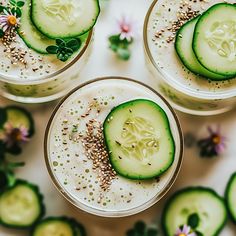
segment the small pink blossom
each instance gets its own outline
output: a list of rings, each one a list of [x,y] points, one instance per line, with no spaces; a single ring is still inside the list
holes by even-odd
[[[12,13],[7,11],[8,10],[3,10],[3,12],[0,16],[0,27],[2,28],[3,32],[5,32],[13,28],[18,26],[19,24],[19,20],[16,15]]]
[[[191,228],[189,226],[185,225],[182,227],[178,228],[175,234],[175,236],[198,236],[193,232],[191,232]]]
[[[18,127],[17,128],[13,126],[11,122],[7,122],[4,126],[3,128],[3,132],[0,135],[0,140],[1,140],[6,144],[7,148],[10,148],[16,145],[29,141],[28,134],[29,136],[28,129],[22,125]]]
[[[129,17],[123,16],[122,16],[120,20],[117,20],[117,26],[116,33],[119,34],[120,34],[120,40],[124,40],[125,39],[130,42],[138,33],[138,29],[137,22],[133,19]]]

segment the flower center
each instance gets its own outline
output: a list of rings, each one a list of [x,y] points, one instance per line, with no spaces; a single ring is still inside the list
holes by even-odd
[[[214,144],[220,144],[221,142],[221,137],[218,135],[214,135],[212,139]]]
[[[177,236],[188,236],[186,234],[182,233]]]
[[[122,32],[127,33],[130,31],[130,27],[127,25],[122,25],[121,30],[122,28]]]
[[[14,15],[10,15],[7,17],[7,21],[10,26],[15,26],[17,23],[17,19]]]
[[[21,141],[22,140],[22,136],[21,131],[17,128],[13,129],[13,130],[11,134],[12,139],[15,141]]]

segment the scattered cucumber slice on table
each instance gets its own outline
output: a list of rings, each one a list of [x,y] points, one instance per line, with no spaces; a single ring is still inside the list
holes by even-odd
[[[77,1],[45,0],[40,1],[36,0],[32,0],[32,5],[31,18],[34,24],[38,30],[48,37],[53,39],[60,38],[72,38],[83,34],[90,30],[94,25],[100,12],[99,1],[97,0],[83,0]]]
[[[236,173],[234,173],[231,177],[227,185],[225,194],[226,204],[231,217],[235,224],[236,224]]]
[[[225,76],[211,72],[201,65],[197,58],[196,57],[192,48],[193,36],[195,26],[200,17],[199,16],[184,24],[179,30],[176,36],[175,44],[175,48],[178,55],[180,59],[185,66],[187,68],[192,72],[194,73],[213,80],[223,80],[228,78],[229,77]]]
[[[43,202],[43,198],[39,191],[38,187],[28,182],[21,180],[17,180],[14,186],[9,188],[5,191],[0,194],[0,224],[8,227],[15,228],[29,228],[34,224],[44,215],[45,209]]]
[[[206,236],[217,236],[223,228],[226,222],[227,218],[227,212],[224,201],[214,190],[208,188],[202,187],[190,187],[179,191],[173,195],[167,203],[163,212],[162,221],[163,229],[166,236],[173,236],[178,228],[181,226],[189,224],[190,217],[197,216],[198,220],[194,230],[199,232]]]
[[[28,137],[31,137],[34,133],[34,121],[30,113],[31,112],[29,112],[23,108],[16,106],[8,106],[4,109],[6,109],[7,115],[7,122],[10,122],[16,128],[20,127],[22,125],[26,128],[28,129],[29,133]]]
[[[224,76],[236,76],[236,44],[235,40],[236,30],[236,5],[227,3],[220,3],[215,5],[210,8],[204,13],[202,15],[197,22],[196,25],[193,38],[193,49],[196,56],[199,62],[207,69],[215,73],[220,74]]]
[[[39,53],[44,54],[49,54],[46,50],[47,47],[55,44],[55,40],[50,39],[37,30],[37,29],[33,24],[31,20],[31,0],[25,0],[25,4],[22,9],[21,23],[17,31],[19,35],[27,46],[32,49]]]
[[[80,236],[86,236],[86,234],[84,228],[78,223],[74,220],[66,217],[50,217],[43,220],[34,226],[34,227],[31,233],[31,236]]]
[[[159,176],[169,169],[174,160],[175,150],[175,143],[172,135],[168,118],[162,108],[152,101],[144,99],[138,99],[124,103],[114,108],[106,118],[104,124],[104,132],[105,142],[109,152],[109,157],[112,165],[116,172],[127,178],[134,179],[150,179]]]

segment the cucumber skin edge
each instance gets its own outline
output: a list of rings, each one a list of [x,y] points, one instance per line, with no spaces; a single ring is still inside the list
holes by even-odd
[[[141,178],[142,177],[138,178],[133,176],[128,176],[124,174],[117,169],[115,164],[114,166],[112,161],[111,154],[108,152],[110,162],[112,166],[119,175],[127,179],[134,180],[151,180],[156,178],[164,174],[173,164],[175,157],[176,146],[175,142],[173,138],[173,135],[171,131],[169,120],[166,114],[162,108],[156,104],[160,109],[162,113],[165,117],[168,122],[167,123],[168,130],[170,131],[170,134],[172,138],[174,155],[173,154],[172,159],[168,167],[156,175],[151,177]],[[144,101],[147,102],[147,101],[151,102],[155,104],[156,103],[152,101],[147,99],[136,99],[134,100],[128,101],[121,104],[111,109],[111,110],[107,116],[103,123],[103,132],[105,145],[108,150],[109,150],[109,146],[107,141],[105,133],[106,127],[106,122],[112,114],[116,109],[128,104],[132,102],[140,101]]]
[[[170,202],[175,199],[175,197],[179,195],[180,194],[195,190],[202,191],[207,191],[210,193],[219,200],[221,201],[225,208],[225,217],[224,221],[220,227],[217,230],[213,236],[218,236],[226,224],[227,220],[227,211],[225,202],[224,198],[219,195],[216,191],[208,187],[198,186],[194,187],[188,187],[181,189],[177,191],[169,198],[165,204],[162,214],[161,221],[162,230],[163,230],[165,236],[174,236],[168,234],[168,228],[166,224],[165,223],[166,214],[169,209]]]
[[[34,3],[32,3],[36,0],[31,0],[31,11],[30,18],[32,23],[40,33],[41,33],[50,39],[59,39],[57,38],[66,39],[75,38],[83,35],[90,31],[95,25],[96,24],[101,11],[99,0],[93,0],[97,2],[97,15],[95,20],[93,24],[87,29],[81,33],[77,35],[70,35],[67,37],[65,37],[61,36],[63,37],[57,36],[58,37],[53,37],[49,34],[45,33],[47,32],[42,32],[39,28],[35,23],[33,15],[33,7]]]
[[[209,10],[211,11],[213,9],[219,7],[219,5],[230,5],[236,8],[236,4],[232,4],[224,2],[223,2],[214,5],[208,9],[203,13],[201,15],[196,24],[193,35],[193,40],[192,45],[193,51],[200,64],[205,68],[210,71],[217,74],[228,77],[222,80],[218,80],[216,81],[221,81],[225,80],[234,79],[236,75],[236,72],[232,74],[223,74],[217,73],[214,71],[210,70],[203,65],[200,59],[199,55],[197,55],[196,50],[196,39],[198,34],[197,31],[198,25],[202,17],[208,14],[209,14]]]
[[[32,225],[25,226],[13,225],[2,222],[1,217],[0,220],[0,225],[1,225],[7,228],[18,229],[29,229],[35,224],[45,215],[46,211],[46,209],[43,200],[44,198],[40,191],[38,186],[27,181],[20,179],[19,178],[13,186],[7,189],[1,193],[0,194],[0,198],[1,196],[1,195],[5,193],[6,191],[14,189],[17,185],[23,185],[27,186],[33,190],[36,194],[38,197],[38,202],[40,206],[41,211],[38,217],[33,223]]]
[[[236,217],[231,214],[230,205],[228,201],[228,199],[230,187],[232,183],[232,182],[236,177],[236,172],[232,174],[227,184],[225,191],[225,199],[226,207],[228,212],[229,218],[234,222],[232,223],[236,224]]]
[[[67,217],[68,216],[50,216],[52,217],[48,217],[36,223],[32,228],[30,232],[30,236],[34,236],[34,234],[37,229],[37,227],[48,222],[56,220],[55,221],[59,220],[58,221],[66,222],[71,228],[73,232],[73,236],[87,236],[86,231],[83,225],[76,221],[75,219]],[[79,229],[80,233],[80,235],[77,234],[76,228]]]

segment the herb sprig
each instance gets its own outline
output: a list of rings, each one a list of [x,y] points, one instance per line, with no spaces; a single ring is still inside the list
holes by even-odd
[[[64,62],[68,60],[72,55],[75,52],[80,48],[82,43],[80,39],[78,38],[74,38],[72,39],[66,40],[60,39],[56,39],[56,45],[51,45],[46,48],[47,52],[50,54],[56,54],[58,59]]]
[[[131,229],[126,232],[126,236],[159,236],[158,231],[156,226],[152,226],[148,225],[144,222],[143,221],[139,221],[135,223],[134,228]]]
[[[21,7],[22,8],[24,6],[25,2],[23,1],[10,0],[10,4],[13,6],[10,8],[12,14],[16,14],[17,17],[21,17],[22,13]]]

